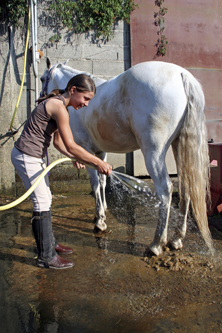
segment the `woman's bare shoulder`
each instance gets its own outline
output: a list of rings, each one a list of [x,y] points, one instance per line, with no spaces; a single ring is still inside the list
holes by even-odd
[[[65,117],[66,113],[67,115],[67,110],[62,100],[57,98],[52,97],[47,101],[45,105],[48,115],[52,117],[53,118],[59,114],[62,116],[63,113]]]

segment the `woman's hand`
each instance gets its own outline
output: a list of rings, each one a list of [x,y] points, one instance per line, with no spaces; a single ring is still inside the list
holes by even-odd
[[[110,175],[112,171],[112,169],[111,165],[110,165],[107,163],[101,160],[100,161],[100,162],[98,166],[97,165],[97,170],[98,172],[106,175]]]
[[[78,169],[85,169],[86,168],[84,164],[80,162],[76,161],[74,161],[72,162],[74,167]]]

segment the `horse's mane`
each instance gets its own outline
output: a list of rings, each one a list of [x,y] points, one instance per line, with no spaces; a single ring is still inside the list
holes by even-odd
[[[64,70],[65,71],[72,73],[79,74],[85,74],[90,76],[91,77],[93,76],[89,73],[85,71],[80,71],[72,68],[66,65],[62,64],[61,65],[61,66]]]

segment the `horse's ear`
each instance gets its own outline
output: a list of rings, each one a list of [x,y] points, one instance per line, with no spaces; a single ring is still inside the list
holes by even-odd
[[[62,64],[65,65],[68,63],[69,59],[68,59]]]
[[[50,69],[51,67],[51,62],[49,58],[47,57],[46,59],[47,69]]]

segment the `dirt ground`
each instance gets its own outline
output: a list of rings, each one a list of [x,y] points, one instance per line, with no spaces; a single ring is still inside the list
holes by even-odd
[[[78,332],[145,332],[149,333],[164,332],[200,333],[205,332],[222,332],[222,215],[209,217],[209,224],[215,248],[215,255],[209,254],[194,221],[189,217],[188,230],[183,249],[179,251],[172,251],[168,247],[162,256],[146,256],[147,245],[152,241],[158,216],[158,201],[154,198],[146,198],[133,194],[122,188],[108,188],[107,193],[107,201],[108,205],[107,220],[108,229],[106,233],[100,234],[94,233],[94,200],[89,191],[79,192],[68,195],[53,195],[52,219],[55,235],[60,243],[73,247],[74,253],[66,258],[74,261],[75,268],[61,271],[36,268],[35,262],[36,250],[34,241],[31,233],[30,220],[32,209],[30,201],[25,201],[14,209],[0,213],[0,316],[2,333],[10,332],[63,332],[67,333]],[[178,211],[178,194],[174,192],[169,229],[169,238],[179,218]],[[148,182],[152,189],[152,182]]]

